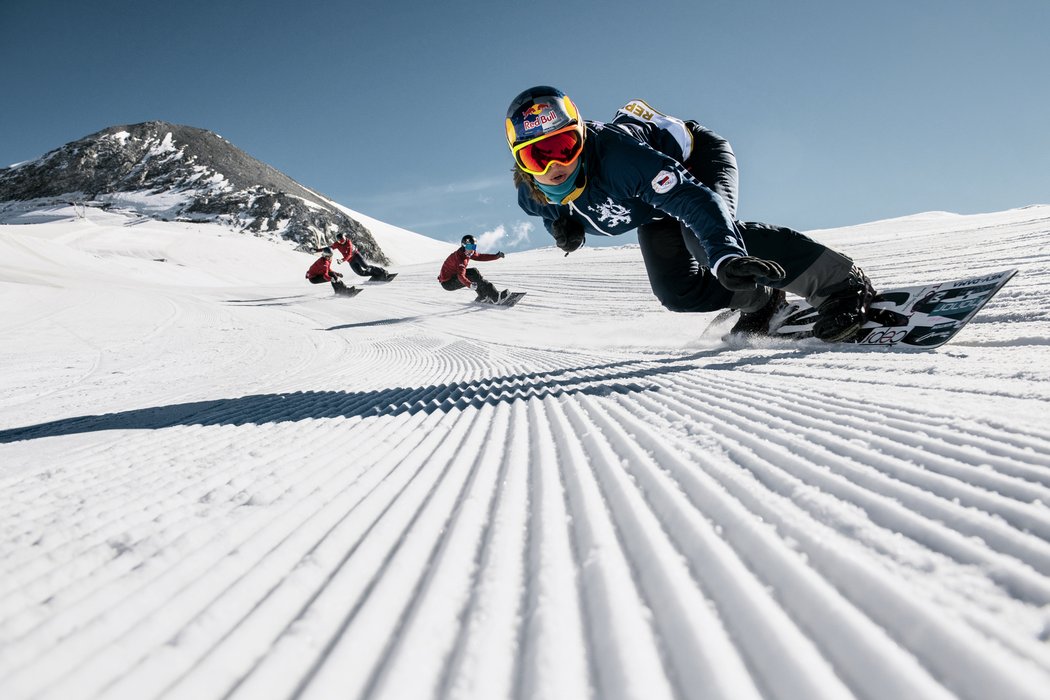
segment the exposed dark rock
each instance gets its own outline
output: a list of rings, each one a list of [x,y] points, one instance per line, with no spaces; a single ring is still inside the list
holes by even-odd
[[[366,227],[334,206],[331,202],[299,184],[281,172],[243,152],[218,135],[203,129],[153,121],[139,124],[111,127],[56,149],[38,159],[0,170],[0,202],[63,199],[72,202],[96,202],[109,206],[131,209],[143,215],[162,220],[219,221],[240,230],[292,240],[308,252],[334,239],[337,233],[346,232],[365,257],[382,265],[390,263]]]

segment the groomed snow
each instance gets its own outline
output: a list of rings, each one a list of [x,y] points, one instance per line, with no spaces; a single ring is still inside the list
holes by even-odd
[[[1047,698],[1050,666],[1050,206],[976,216],[924,215],[813,234],[856,258],[878,285],[911,284],[1017,267],[1021,271],[952,343],[934,352],[894,352],[788,341],[728,346],[704,330],[714,315],[671,315],[652,298],[637,247],[531,251],[477,266],[499,286],[529,292],[513,310],[473,306],[470,292],[447,293],[436,284],[437,266],[453,246],[406,250],[414,234],[375,237],[400,265],[398,280],[344,300],[303,279],[311,256],[215,226],[152,222],[86,208],[45,211],[35,224],[0,226],[0,698],[498,698],[616,699]]]

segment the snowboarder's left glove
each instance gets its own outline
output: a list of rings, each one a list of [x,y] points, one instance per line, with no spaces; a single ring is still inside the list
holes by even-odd
[[[727,289],[733,291],[739,291],[755,289],[757,285],[767,285],[785,278],[786,272],[777,262],[749,256],[731,258],[724,262],[718,267],[717,274],[718,281]]]
[[[500,250],[497,254],[497,257],[501,259],[505,258],[505,254],[501,251]]]
[[[555,240],[557,247],[568,253],[575,251],[583,245],[585,240],[585,235],[583,225],[571,217],[563,216],[553,222],[552,227],[552,234]]]

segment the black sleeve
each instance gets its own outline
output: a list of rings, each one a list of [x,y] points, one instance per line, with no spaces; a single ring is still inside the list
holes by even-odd
[[[693,136],[693,146],[691,154],[684,164],[691,174],[723,199],[735,220],[739,190],[739,181],[737,161],[731,145],[725,138],[693,121],[686,121]]]
[[[682,222],[697,236],[708,255],[711,269],[715,270],[725,258],[747,255],[744,244],[726,204],[715,192],[696,180],[675,160],[646,146],[622,147],[613,153],[607,152],[607,169],[616,176],[607,180],[607,184],[614,184],[616,189],[610,192],[624,199],[638,198],[653,208],[670,215]]]

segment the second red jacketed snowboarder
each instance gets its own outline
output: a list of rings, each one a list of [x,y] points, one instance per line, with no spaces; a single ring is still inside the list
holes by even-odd
[[[487,281],[476,268],[468,267],[470,260],[481,262],[505,258],[503,251],[492,254],[477,253],[477,240],[469,234],[461,238],[461,246],[445,259],[437,279],[444,289],[451,291],[467,288],[477,291],[476,300],[499,304],[509,296],[509,290],[497,291],[493,284]]]

